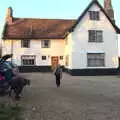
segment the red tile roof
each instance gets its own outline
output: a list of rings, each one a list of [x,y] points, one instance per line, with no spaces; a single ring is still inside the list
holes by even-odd
[[[28,38],[33,39],[40,39],[45,38],[45,39],[49,38],[53,38],[53,39],[57,38],[61,39],[65,37],[65,33],[71,28],[76,21],[77,20],[71,20],[55,19],[39,19],[27,18],[23,19],[19,18],[14,18],[13,21],[13,23],[8,25],[7,22],[4,29],[3,38],[4,39],[30,39]]]

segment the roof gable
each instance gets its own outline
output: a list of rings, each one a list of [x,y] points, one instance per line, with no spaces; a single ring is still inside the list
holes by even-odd
[[[115,29],[116,33],[120,33],[120,30],[110,18],[106,13],[104,9],[97,0],[92,0],[92,2],[90,2],[90,3],[86,8],[81,15],[77,20],[75,24],[69,29],[69,32],[73,32],[75,28],[79,23],[88,11],[92,6],[94,4],[96,4],[101,10],[107,18],[113,27]]]

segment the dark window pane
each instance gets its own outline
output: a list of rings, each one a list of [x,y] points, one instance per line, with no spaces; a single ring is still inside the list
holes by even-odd
[[[42,56],[42,60],[46,60],[46,56]]]
[[[89,30],[89,42],[94,42],[96,38],[95,31],[93,30]]]
[[[61,61],[63,58],[63,56],[60,56]]]
[[[21,58],[22,65],[35,65],[35,56],[31,55],[33,56],[29,55],[23,55]]]
[[[100,16],[98,11],[97,10],[96,15],[97,20],[101,19],[98,17]]]
[[[99,30],[90,30],[88,31],[89,33],[89,42],[102,42],[103,40],[103,32]]]
[[[99,20],[99,11],[89,11],[89,16],[90,20]]]
[[[30,46],[30,40],[21,40],[21,47],[25,48],[29,48]]]
[[[101,67],[105,66],[105,56],[104,58],[105,54],[103,53],[88,53],[87,56],[87,63],[88,67]]]
[[[96,35],[97,39],[96,37],[97,41],[98,42],[102,42],[102,31],[96,31]]]
[[[42,40],[41,43],[41,47],[44,48],[49,48],[50,46],[50,40]]]

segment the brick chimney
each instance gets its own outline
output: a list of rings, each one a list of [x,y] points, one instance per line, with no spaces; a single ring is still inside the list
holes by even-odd
[[[114,16],[114,11],[112,5],[111,0],[104,0],[104,7],[105,11],[112,21],[115,23]]]
[[[9,24],[12,24],[13,20],[13,12],[12,7],[8,7],[10,8],[7,8],[6,18],[6,22]]]

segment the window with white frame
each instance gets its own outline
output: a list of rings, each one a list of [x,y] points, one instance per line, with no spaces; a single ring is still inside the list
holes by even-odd
[[[90,20],[99,20],[100,18],[100,16],[99,11],[89,11],[89,16]]]
[[[105,65],[105,54],[103,53],[88,53],[87,56],[87,66],[90,67],[104,67]]]
[[[50,40],[42,40],[41,43],[41,47],[44,48],[50,48]]]
[[[23,66],[35,65],[35,61],[36,57],[35,55],[22,55],[21,57],[21,61]]]
[[[63,60],[63,56],[60,56],[60,60]]]
[[[21,40],[21,47],[24,48],[29,48],[30,46],[30,40]]]
[[[46,56],[42,56],[42,60],[46,60]]]
[[[103,31],[101,30],[91,30],[87,31],[89,32],[89,42],[103,42]]]

